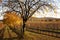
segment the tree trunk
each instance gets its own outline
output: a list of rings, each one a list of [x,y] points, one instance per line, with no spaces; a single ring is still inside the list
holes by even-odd
[[[25,29],[24,31],[25,25],[25,23],[23,23],[23,35],[25,31]]]
[[[23,24],[21,32],[23,33],[21,33],[22,35],[23,40],[24,40],[24,35],[25,29],[24,31],[25,25],[25,21],[23,21]]]

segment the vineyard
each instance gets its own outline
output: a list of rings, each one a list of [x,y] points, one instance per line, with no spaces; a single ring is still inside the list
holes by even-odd
[[[24,36],[24,40],[38,40],[36,39],[41,40],[59,40],[60,38],[60,24],[59,26],[60,22],[52,22],[54,23],[50,22],[44,22],[44,23],[39,21],[38,23],[38,21],[36,22],[32,21],[34,22],[29,22],[32,20],[28,21],[26,24],[25,30],[24,34],[25,32]],[[18,35],[22,36],[21,35],[21,31],[20,33],[21,30],[17,28],[12,27],[14,28],[8,26],[4,27],[3,25],[4,25],[2,21],[0,24],[1,24],[0,27],[1,27],[0,30],[0,39],[7,40],[19,40],[20,39],[21,40]],[[16,29],[17,29],[17,30],[16,31]]]

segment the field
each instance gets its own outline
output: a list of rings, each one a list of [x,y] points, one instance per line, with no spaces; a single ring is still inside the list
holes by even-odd
[[[30,21],[27,21],[27,23],[26,23],[25,32],[24,32],[25,34],[24,34],[24,40],[60,40],[60,21],[56,22],[54,21],[54,22],[52,22],[50,21],[50,22],[42,22],[39,20],[38,21],[31,21],[31,20]],[[0,39],[3,38],[3,40],[21,40],[21,39],[19,39],[18,35],[20,34],[21,37],[21,33],[20,30],[17,29],[17,30],[13,29],[11,30],[11,28],[7,26],[6,27],[3,27],[2,24],[0,25],[1,28],[0,28]],[[4,29],[3,28],[4,28]],[[3,30],[2,30],[3,29]],[[13,31],[12,30],[13,30]]]
[[[54,37],[41,34],[33,33],[34,32],[25,31],[25,40],[60,40],[60,38],[58,38]]]
[[[28,33],[30,34],[30,36],[32,36],[33,40],[59,40],[60,39],[60,22],[59,19],[52,19],[52,20],[51,19],[50,20],[49,19],[47,20],[44,19],[43,21],[42,19],[36,19],[36,18],[32,18],[32,19],[30,19],[30,21],[27,21],[27,23],[26,23],[27,25],[26,25],[26,29],[29,32],[27,33],[28,36]],[[34,39],[34,38],[36,38]],[[42,20],[42,21],[41,20]],[[53,21],[52,21],[53,20]],[[33,36],[32,35],[33,35]],[[31,40],[32,40],[32,39]]]

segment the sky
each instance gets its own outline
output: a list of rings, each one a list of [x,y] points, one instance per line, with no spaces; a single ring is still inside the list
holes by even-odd
[[[44,17],[51,17],[56,18],[60,18],[60,0],[41,0],[43,1],[47,1],[50,5],[51,3],[54,7],[58,7],[56,9],[56,15],[53,11],[45,12],[44,15],[40,9],[40,13],[37,12],[32,16],[35,17],[39,18]],[[4,12],[5,11],[9,8],[4,7],[4,10],[2,7],[0,2],[0,20],[4,19],[3,18],[2,14],[1,16],[2,12],[2,8]],[[1,2],[4,3],[8,3],[6,2]],[[7,0],[3,0],[5,1]]]
[[[41,17],[53,17],[53,18],[60,18],[60,0],[50,0],[50,2],[49,3],[51,3],[55,7],[56,6],[56,13],[53,12],[53,11],[46,12],[43,14],[41,10],[40,13],[37,12],[33,15],[33,17],[41,18]],[[44,1],[44,0],[43,0]],[[46,0],[45,1],[46,1]],[[38,14],[37,14],[38,13]]]

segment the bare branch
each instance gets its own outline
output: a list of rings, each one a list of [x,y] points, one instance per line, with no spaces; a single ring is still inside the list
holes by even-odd
[[[19,3],[20,5],[21,11],[22,9],[21,16],[22,18],[23,16],[23,8],[21,3]]]
[[[24,6],[25,5],[24,2],[18,0],[20,4],[21,2]]]
[[[30,9],[37,4],[41,3],[40,2],[40,0],[38,1],[31,6],[30,4]]]
[[[29,18],[41,7],[45,5],[46,6],[51,7],[49,8],[53,8],[51,5],[47,4],[41,4],[43,5],[40,4],[33,12],[32,11],[28,17]]]
[[[32,12],[28,18],[30,18],[40,7],[44,5],[45,4],[38,6],[38,8]]]

